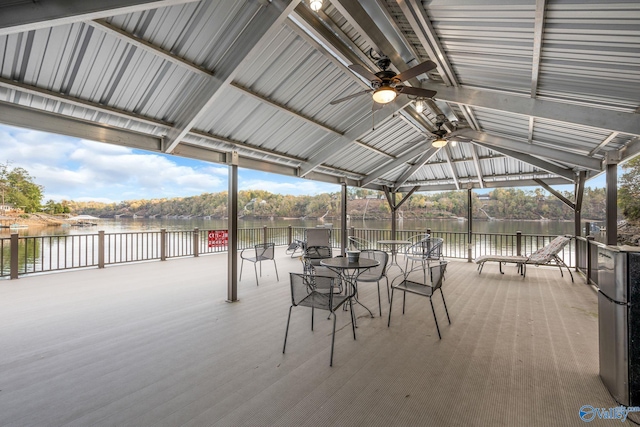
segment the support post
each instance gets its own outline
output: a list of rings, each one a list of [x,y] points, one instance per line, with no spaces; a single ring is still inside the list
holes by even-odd
[[[292,236],[293,234],[292,227],[290,224],[288,227],[288,242],[289,246],[293,241],[293,237]]]
[[[98,268],[104,268],[105,266],[105,232],[103,231],[99,231],[98,236]]]
[[[472,215],[473,210],[472,203],[472,188],[470,187],[467,191],[467,201],[468,213],[467,211],[468,219],[468,237],[467,241],[468,247],[467,246],[468,256],[468,262],[472,262],[473,258],[472,234],[473,224],[472,225],[473,220]]]
[[[228,206],[227,210],[228,218],[228,279],[227,302],[234,302],[238,301],[237,292],[237,274],[238,264],[237,259],[238,237],[238,169],[239,157],[237,151],[227,154],[228,172]]]
[[[347,226],[347,184],[342,182],[341,187],[342,191],[341,192],[341,254],[346,256],[346,251],[348,247]]]
[[[617,245],[617,170],[618,158],[615,156],[619,153],[607,152],[606,161],[606,235],[606,241],[607,245]]]
[[[578,176],[575,186],[575,197],[574,220],[574,234],[576,238],[576,249],[577,249],[578,242],[577,237],[581,236],[582,231],[581,224],[581,214],[584,192],[584,186],[586,179],[586,171],[581,171]],[[581,254],[579,250],[576,250],[576,263],[575,270],[576,272],[579,271],[579,266],[581,263]]]
[[[199,255],[199,228],[194,228],[193,233],[193,251],[194,257],[198,257]]]
[[[574,233],[575,237],[581,236],[581,213],[584,191],[584,185],[586,178],[586,171],[581,171],[578,176],[575,186],[575,197],[574,220]]]
[[[522,233],[521,231],[517,231],[516,234],[516,254],[517,256],[521,256],[522,254]]]
[[[160,260],[162,261],[166,261],[166,229],[161,229],[160,232]]]
[[[587,238],[587,248],[586,252],[587,260],[587,272],[586,276],[587,284],[591,284],[592,282],[591,278],[592,276],[592,242],[595,239],[593,235],[587,235],[586,240]]]
[[[268,241],[268,228],[265,224],[265,226],[263,226],[263,242],[265,245]]]
[[[19,262],[19,237],[18,233],[12,233],[10,237],[10,279],[18,279]]]
[[[391,239],[394,240],[396,239],[397,223],[397,217],[396,196],[397,192],[393,191],[391,193],[391,199],[392,221],[392,226],[391,235],[392,233]]]

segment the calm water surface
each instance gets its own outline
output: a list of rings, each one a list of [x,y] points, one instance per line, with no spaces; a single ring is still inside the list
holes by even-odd
[[[87,234],[97,234],[100,230],[110,233],[145,231],[157,231],[163,228],[170,230],[187,230],[198,228],[202,230],[227,228],[227,220],[183,219],[170,219],[120,218],[118,219],[102,219],[94,221],[99,225],[90,227],[41,227],[31,226],[27,229],[19,229],[18,233],[23,236],[56,235]],[[573,234],[573,222],[569,221],[489,221],[473,220],[473,231],[479,233],[490,233],[513,234],[517,231],[527,234],[548,235]],[[409,230],[424,231],[429,228],[435,231],[467,232],[467,222],[447,219],[439,220],[403,220],[398,222],[398,230]],[[276,227],[307,227],[311,228],[324,223],[317,220],[284,220],[280,219],[270,220],[251,220],[239,219],[238,224],[239,228]],[[348,222],[348,226],[358,229],[391,229],[390,221],[353,220]],[[0,237],[8,237],[12,231],[8,229],[0,229]],[[332,224],[335,229],[340,227],[340,221],[325,221]]]

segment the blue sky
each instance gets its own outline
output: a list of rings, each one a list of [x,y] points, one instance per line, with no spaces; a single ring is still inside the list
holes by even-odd
[[[184,197],[227,190],[227,166],[139,150],[54,134],[0,125],[0,163],[9,162],[11,167],[21,167],[27,170],[37,183],[44,186],[44,201],[52,200],[98,201],[107,203],[139,199]],[[280,194],[307,195],[340,191],[340,185],[330,184],[244,169],[239,169],[239,190],[258,189]],[[602,175],[587,182],[587,186],[604,187],[606,178]],[[571,185],[553,187],[563,191],[574,191]]]

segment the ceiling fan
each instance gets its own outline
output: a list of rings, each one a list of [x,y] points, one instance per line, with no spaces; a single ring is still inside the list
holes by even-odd
[[[436,117],[436,123],[437,129],[431,132],[434,139],[430,142],[434,148],[441,148],[446,146],[451,141],[451,146],[455,146],[458,141],[470,142],[472,139],[464,136],[458,135],[452,135],[452,131],[448,131],[447,129],[443,129],[443,127],[447,122],[446,118],[442,113]],[[457,130],[457,122],[451,122],[454,131]]]
[[[435,96],[437,92],[431,90],[402,85],[401,83],[419,75],[435,69],[438,66],[433,62],[428,60],[413,67],[399,74],[388,69],[391,63],[388,57],[384,56],[375,58],[370,50],[369,55],[375,60],[377,65],[382,70],[375,73],[372,72],[360,64],[355,64],[349,65],[349,68],[370,82],[371,88],[348,96],[331,101],[329,105],[334,105],[355,98],[364,94],[373,92],[373,99],[376,104],[386,104],[392,101],[400,94],[404,94],[420,98],[431,98]]]

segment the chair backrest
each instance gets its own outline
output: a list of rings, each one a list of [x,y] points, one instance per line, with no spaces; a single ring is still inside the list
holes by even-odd
[[[353,236],[349,236],[348,238],[349,242],[349,246],[353,248],[355,250],[360,250],[360,251],[373,249],[374,248],[373,244],[365,239]]]
[[[366,271],[367,276],[375,276],[378,280],[384,276],[389,257],[388,253],[384,251],[378,250],[365,250],[360,252],[360,258],[364,258],[376,260],[380,263],[378,266],[371,268]]]
[[[433,238],[429,237],[421,240],[406,248],[405,253],[406,257],[413,260],[430,260],[439,259],[442,255],[443,238]]]
[[[329,246],[308,246],[305,250],[303,256],[308,259],[313,260],[331,258],[332,256],[332,248]]]
[[[550,261],[570,242],[571,238],[566,236],[558,236],[547,245],[544,247],[539,249],[535,252],[529,256],[529,258],[527,262],[537,264],[542,264],[546,263]]]
[[[326,246],[331,247],[331,229],[323,228],[315,228],[313,229],[306,229],[305,235],[307,247],[314,246]]]
[[[438,265],[430,266],[431,285],[434,291],[437,289],[441,288],[444,275],[448,262],[446,261],[440,261]]]
[[[301,305],[322,309],[330,309],[334,286],[333,285],[333,278],[329,277],[317,276],[305,274],[290,273],[290,283],[291,289],[292,305],[296,306]]]
[[[261,260],[259,259],[266,260],[274,260],[274,251],[275,243],[264,243],[262,244],[258,244],[254,246],[256,253],[256,259]]]
[[[414,244],[421,241],[422,240],[428,239],[430,238],[430,234],[425,233],[423,234],[417,234],[410,237],[409,238],[408,240],[413,244]]]

